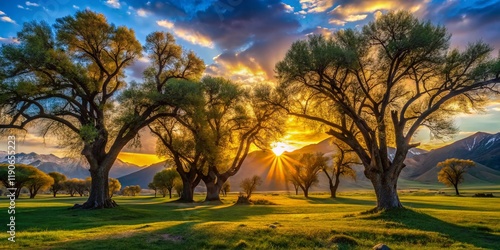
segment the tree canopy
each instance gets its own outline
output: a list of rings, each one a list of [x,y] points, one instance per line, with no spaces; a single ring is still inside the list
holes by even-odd
[[[364,174],[373,184],[377,197],[377,210],[402,207],[397,194],[397,178],[405,166],[404,161],[409,150],[419,144],[411,140],[420,128],[427,127],[437,137],[448,135],[456,131],[451,120],[453,114],[481,107],[492,93],[497,93],[500,80],[500,60],[491,58],[492,47],[482,42],[471,43],[465,50],[449,49],[449,34],[444,27],[435,25],[428,21],[421,21],[406,11],[385,13],[359,30],[346,29],[335,32],[328,38],[317,34],[293,43],[283,60],[275,66],[279,82],[276,96],[268,101],[285,110],[291,115],[319,123],[327,133],[348,145],[358,156],[365,168]],[[389,155],[388,146],[396,148],[394,155]]]
[[[183,51],[171,34],[157,31],[147,36],[144,49],[151,61],[142,83],[126,83],[125,69],[142,55],[143,48],[136,38],[133,30],[123,26],[118,26],[108,23],[104,15],[87,10],[76,12],[75,16],[68,16],[57,19],[53,27],[43,22],[26,22],[18,36],[20,44],[3,44],[0,50],[0,109],[2,113],[0,128],[4,130],[32,128],[45,135],[51,133],[62,138],[60,141],[68,148],[81,153],[88,161],[92,178],[92,189],[88,200],[83,205],[75,207],[90,208],[114,207],[115,203],[111,199],[108,184],[109,171],[122,148],[138,136],[138,132],[159,117],[175,115],[176,110],[167,108],[176,102],[183,99],[182,93],[174,93],[169,84],[172,79],[186,79],[195,80],[199,78],[205,67],[203,61],[193,53]]]
[[[474,161],[461,159],[451,158],[453,159],[448,159],[437,164],[437,167],[441,169],[438,174],[438,181],[448,186],[453,186],[455,189],[456,195],[460,195],[458,188],[458,185],[464,181],[464,176],[469,168],[475,167],[476,165]]]

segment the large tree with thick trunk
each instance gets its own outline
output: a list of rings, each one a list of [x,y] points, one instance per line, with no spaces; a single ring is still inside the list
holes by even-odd
[[[109,172],[120,151],[132,140],[138,138],[138,132],[159,117],[175,115],[175,110],[167,108],[173,100],[171,97],[182,98],[181,94],[171,92],[167,80],[174,78],[197,79],[205,68],[203,62],[191,53],[184,54],[171,35],[158,32],[148,35],[146,49],[153,65],[148,69],[143,83],[126,85],[125,80],[125,69],[129,66],[141,55],[142,47],[135,37],[133,30],[123,27],[117,27],[108,23],[104,15],[87,10],[78,12],[73,16],[57,19],[53,29],[46,24],[33,22],[24,24],[22,31],[18,34],[19,44],[3,45],[0,50],[0,107],[2,114],[0,129],[27,129],[31,126],[32,130],[41,127],[43,132],[51,132],[61,136],[63,143],[80,152],[88,162],[90,174],[92,178],[90,195],[85,204],[74,206],[84,208],[112,208],[117,204],[110,198],[108,180]],[[152,79],[157,75],[161,75],[161,80]]]
[[[221,78],[205,77],[199,83],[193,82],[189,92],[193,94],[177,107],[181,110],[175,117],[159,119],[149,127],[159,139],[160,152],[165,152],[174,163],[182,178],[184,187],[181,199],[183,201],[192,201],[192,192],[201,180],[205,183],[207,190],[206,201],[220,201],[220,192],[223,185],[229,178],[238,172],[252,145],[265,148],[275,136],[280,134],[280,111],[263,101],[271,94],[269,86],[262,85],[249,89]]]
[[[270,101],[286,110],[291,115],[321,123],[327,133],[348,145],[357,154],[365,169],[364,174],[373,184],[377,199],[377,210],[381,210],[402,207],[397,192],[397,181],[408,151],[419,144],[412,141],[416,131],[425,126],[436,136],[445,135],[455,131],[451,119],[453,114],[476,108],[485,102],[490,94],[498,90],[500,62],[490,58],[491,47],[481,42],[469,44],[463,51],[448,49],[450,36],[444,27],[417,19],[407,12],[388,12],[359,30],[347,29],[336,32],[329,38],[322,36],[311,36],[308,40],[298,41],[293,44],[283,60],[275,66],[280,83],[278,89],[279,96]],[[395,155],[389,155],[388,146],[395,147]]]

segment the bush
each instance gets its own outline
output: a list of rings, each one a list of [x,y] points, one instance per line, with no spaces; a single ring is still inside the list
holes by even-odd
[[[358,245],[358,243],[356,239],[352,237],[345,235],[333,235],[329,240],[330,243],[338,244],[342,244],[356,246]]]
[[[477,193],[472,196],[474,197],[493,197],[495,196],[491,193]]]

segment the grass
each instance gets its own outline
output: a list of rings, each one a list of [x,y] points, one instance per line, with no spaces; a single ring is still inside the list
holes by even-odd
[[[18,198],[16,205],[16,243],[6,241],[8,234],[4,233],[5,239],[0,241],[0,249],[333,249],[368,249],[381,242],[394,249],[461,249],[497,249],[500,245],[500,198],[479,198],[436,195],[432,192],[401,192],[401,200],[407,209],[371,214],[362,213],[374,207],[375,197],[370,192],[343,193],[335,200],[328,198],[328,194],[312,194],[308,200],[300,196],[281,194],[256,194],[251,198],[271,201],[275,205],[234,205],[237,195],[224,197],[223,204],[209,205],[199,202],[191,204],[180,204],[166,198],[155,198],[146,196],[132,197],[115,197],[119,207],[111,209],[85,211],[68,209],[72,204],[84,202],[85,198],[60,197],[55,199],[45,195],[35,199]],[[0,211],[7,210],[7,200],[0,199]],[[8,223],[7,213],[2,212],[2,223]],[[204,198],[197,196],[200,201]]]

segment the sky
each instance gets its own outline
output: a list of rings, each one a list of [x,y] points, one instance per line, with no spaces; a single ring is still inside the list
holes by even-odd
[[[207,66],[206,74],[224,76],[242,84],[251,84],[274,81],[274,65],[281,60],[294,41],[305,38],[310,34],[327,34],[342,29],[351,28],[358,29],[374,19],[376,15],[392,10],[409,10],[417,17],[445,26],[452,35],[451,48],[464,48],[468,43],[481,40],[491,45],[495,50],[495,56],[500,48],[500,1],[455,1],[417,0],[369,1],[357,0],[353,1],[341,0],[206,0],[162,1],[110,0],[98,1],[54,0],[10,1],[0,0],[0,44],[17,43],[16,37],[24,22],[35,20],[53,24],[57,18],[72,15],[77,11],[88,9],[104,14],[110,22],[118,26],[127,26],[134,30],[139,41],[143,43],[147,34],[159,30],[173,33],[178,43],[188,50],[192,50],[203,59]],[[466,114],[456,117],[455,122],[461,132],[453,139],[459,139],[478,131],[494,133],[500,132],[500,102],[492,101],[481,114]],[[21,137],[19,151],[43,153],[63,153],[53,138],[43,138],[35,134],[28,134]],[[289,149],[298,148],[325,138],[325,135],[319,134],[299,128],[292,128],[282,140]],[[155,157],[147,154],[154,154],[154,140],[146,130],[143,134],[143,146],[139,149],[126,148],[127,159],[133,158],[130,153],[146,154],[147,161],[158,161]],[[141,58],[127,70],[128,80],[141,79],[142,70],[147,66],[147,59]],[[426,146],[451,142],[434,141],[429,139],[429,134],[422,130],[417,137]],[[6,146],[5,139],[1,138],[0,151]]]

